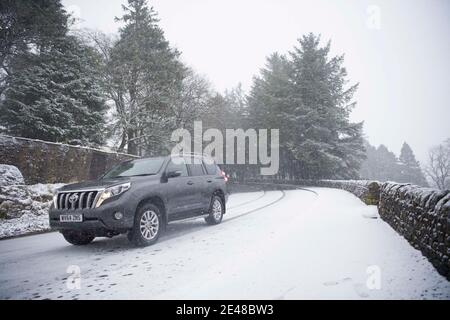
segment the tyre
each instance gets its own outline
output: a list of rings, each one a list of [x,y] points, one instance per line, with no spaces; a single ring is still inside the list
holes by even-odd
[[[208,217],[205,218],[205,221],[210,225],[215,225],[220,224],[223,218],[224,211],[224,207],[222,199],[218,196],[214,195],[216,196],[213,196],[211,201],[211,205]]]
[[[90,233],[83,231],[69,230],[67,231],[62,231],[62,234],[66,241],[73,245],[81,246],[82,245],[86,245],[92,242],[95,238],[95,236]]]
[[[148,246],[156,243],[159,237],[163,227],[163,221],[160,209],[156,206],[150,203],[140,206],[135,216],[134,227],[128,232],[128,238],[134,245],[139,246]]]

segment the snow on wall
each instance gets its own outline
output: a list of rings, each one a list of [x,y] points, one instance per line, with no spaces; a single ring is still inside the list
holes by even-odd
[[[49,183],[66,183],[94,179],[116,164],[123,161],[134,158],[134,156],[125,154],[108,152],[103,150],[42,141],[37,140],[0,135],[0,164],[12,165],[18,167],[24,178],[26,184]]]
[[[392,226],[396,231],[407,239],[411,245],[422,252],[430,261],[441,274],[450,281],[450,190],[445,190],[441,191],[428,188],[424,188],[408,184],[401,184],[388,182],[381,185],[380,198],[378,209],[381,218]]]
[[[24,179],[21,172],[20,172],[18,168],[12,165],[0,164],[0,186],[15,185],[20,184],[24,184]]]
[[[356,180],[278,180],[264,179],[262,180],[248,180],[245,182],[250,182],[270,184],[278,185],[282,184],[286,186],[323,187],[335,188],[339,189],[343,189],[350,192],[359,198],[365,203],[369,205],[377,205],[378,203],[380,191],[380,183],[376,181]]]
[[[312,185],[323,187],[336,188],[345,190],[350,192],[362,200],[365,204],[370,205],[377,205],[379,200],[380,192],[380,186],[379,182],[375,181],[361,180],[350,180],[346,181],[342,180],[321,180]]]

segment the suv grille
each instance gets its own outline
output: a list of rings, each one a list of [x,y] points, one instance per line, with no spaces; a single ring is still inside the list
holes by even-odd
[[[93,208],[98,191],[86,191],[82,192],[70,192],[58,193],[57,200],[57,209],[73,210],[80,209],[84,209]]]

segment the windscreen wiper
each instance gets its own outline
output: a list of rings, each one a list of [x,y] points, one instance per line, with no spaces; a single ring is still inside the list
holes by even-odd
[[[154,173],[151,173],[147,174],[140,174],[128,176],[117,176],[120,177],[130,177],[145,176],[151,176],[156,174]]]

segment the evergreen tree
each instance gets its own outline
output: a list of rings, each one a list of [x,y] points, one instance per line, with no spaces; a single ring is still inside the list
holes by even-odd
[[[381,144],[377,149],[375,156],[375,164],[374,175],[372,179],[378,180],[383,182],[386,181],[397,181],[399,177],[398,159],[394,153],[390,151],[387,147]]]
[[[50,48],[42,48],[38,54],[30,53],[24,53],[16,57],[12,63],[13,76],[8,87],[4,93],[5,98],[0,107],[0,120],[8,133],[25,137],[75,144],[101,144],[103,139],[104,118],[103,114],[106,108],[103,94],[98,85],[98,56],[92,49],[83,45],[74,37],[68,36],[55,41]]]
[[[347,73],[346,69],[342,66],[344,57],[340,56],[329,58],[330,42],[324,47],[320,47],[320,38],[311,34],[302,37],[299,41],[300,46],[295,48],[291,54],[291,58],[293,67],[292,80],[296,89],[295,94],[299,95],[302,105],[294,111],[301,123],[301,129],[296,132],[298,144],[294,147],[294,154],[300,161],[304,169],[303,176],[310,178],[357,178],[360,163],[364,157],[362,134],[362,123],[353,124],[348,121],[349,113],[354,104],[352,100],[353,95],[357,88],[357,84],[345,89]]]
[[[402,182],[411,183],[422,186],[429,186],[425,178],[419,163],[416,159],[414,154],[410,146],[405,142],[402,147],[399,159],[399,164],[400,176],[397,182]]]
[[[2,0],[0,3],[0,95],[6,88],[8,83],[13,74],[11,62],[16,57],[34,50],[35,51],[50,47],[55,40],[60,39],[65,36],[68,30],[68,16],[64,10],[60,0]]]
[[[158,20],[153,9],[146,6],[145,0],[128,0],[128,6],[123,6],[124,14],[119,20],[125,24],[120,30],[120,38],[111,50],[111,59],[109,65],[111,72],[109,87],[110,97],[115,103],[122,140],[119,150],[127,147],[128,153],[134,154],[143,153],[149,154],[162,152],[161,147],[168,138],[173,127],[173,119],[168,116],[174,97],[181,91],[183,79],[186,75],[186,70],[178,59],[179,52],[171,48],[165,38],[162,30],[158,25]]]
[[[360,173],[361,178],[371,180],[377,180],[382,182],[389,181],[393,181],[403,183],[410,183],[422,186],[428,186],[419,164],[414,155],[410,146],[406,143],[404,143],[401,151],[400,157],[397,159],[396,155],[385,146],[381,144],[378,148],[372,147],[366,140],[366,153],[367,157],[365,161],[363,162]]]
[[[362,179],[373,180],[382,181],[380,182],[389,181],[397,181],[400,175],[397,156],[393,152],[389,151],[387,147],[381,144],[378,148],[372,147],[366,140],[366,159],[363,163],[361,167],[360,176]]]
[[[210,128],[217,129],[221,132],[225,139],[227,129],[248,129],[247,106],[246,96],[240,84],[231,90],[227,90],[222,94],[217,93],[211,97],[208,104],[209,106],[207,111],[202,118],[204,131]],[[255,176],[258,169],[257,165],[243,164],[224,164],[220,167],[236,179],[243,179]],[[247,160],[249,156],[249,149],[258,146],[250,145],[249,139],[245,142],[247,147],[245,150],[239,149],[237,144],[234,145],[234,156],[243,151]],[[224,143],[223,155],[225,160],[230,151]]]
[[[377,175],[377,169],[378,171],[377,164],[377,159],[376,155],[377,151],[377,148],[373,146],[366,140],[365,139],[364,144],[366,152],[366,158],[361,165],[360,174],[361,179],[374,180],[378,180],[374,177]]]
[[[288,58],[275,54],[268,59],[267,68],[261,71],[261,78],[256,78],[250,94],[249,103],[250,118],[254,125],[266,128],[279,128],[282,158],[281,162],[288,166],[290,172],[286,173],[290,177],[313,179],[328,178],[357,178],[360,165],[365,156],[362,135],[362,123],[349,123],[349,114],[355,103],[351,100],[358,85],[347,87],[347,74],[343,65],[343,56],[329,58],[330,44],[320,47],[320,37],[310,34],[299,39],[299,46],[295,47]]]
[[[300,130],[301,120],[294,117],[296,108],[301,108],[301,99],[297,96],[293,94],[295,90],[290,78],[292,65],[285,56],[275,53],[268,57],[265,68],[260,71],[260,76],[254,78],[252,89],[248,97],[248,126],[254,128],[279,129],[280,137],[280,163],[279,178],[286,179],[291,178],[300,177],[298,160],[293,155],[292,149],[294,146],[295,136],[294,134],[296,130]]]

